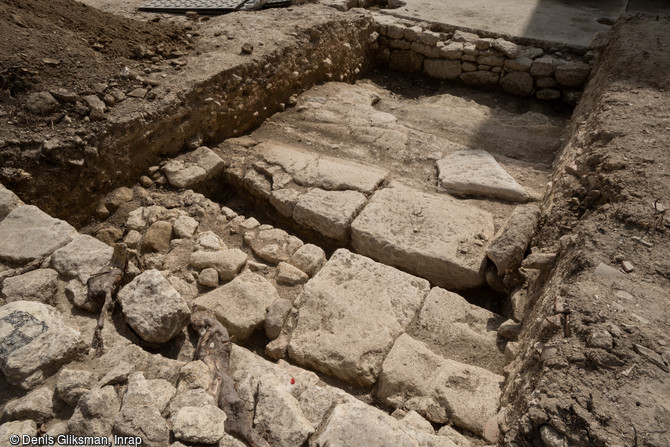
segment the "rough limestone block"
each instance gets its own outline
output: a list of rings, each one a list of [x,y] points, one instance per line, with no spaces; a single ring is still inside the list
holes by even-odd
[[[80,332],[66,325],[61,315],[54,307],[40,303],[28,301],[16,301],[0,307],[0,368],[9,382],[27,389],[32,388],[58,369],[63,364],[73,360],[87,349],[87,344],[81,337]]]
[[[51,259],[51,267],[57,271],[60,275],[68,279],[77,278],[84,284],[92,274],[96,273],[111,261],[113,252],[113,248],[95,238],[88,235],[77,235],[73,241],[53,253]]]
[[[498,275],[502,276],[510,272],[519,267],[530,242],[538,227],[540,216],[540,209],[535,203],[516,207],[512,214],[505,224],[499,231],[487,249],[487,255],[497,267]]]
[[[467,289],[484,284],[485,247],[494,235],[493,219],[490,214],[445,195],[432,195],[401,185],[397,185],[377,192],[352,224],[352,243],[357,252],[425,278],[439,286],[451,289]]]
[[[533,87],[533,78],[528,72],[512,72],[505,75],[500,82],[501,86],[505,92],[522,96],[528,96],[532,93]]]
[[[34,301],[41,302],[45,304],[52,304],[53,299],[58,289],[58,276],[57,272],[51,269],[39,269],[17,276],[5,279],[2,285],[2,293],[8,302],[19,301]]]
[[[14,209],[0,223],[0,260],[21,264],[45,257],[72,241],[77,234],[76,230],[66,222],[51,217],[34,206],[26,205]]]
[[[577,87],[581,86],[587,79],[591,69],[588,63],[576,62],[568,62],[557,67],[555,73],[556,79],[560,84],[568,86]]]
[[[299,317],[288,348],[289,356],[298,363],[358,385],[369,386],[376,381],[383,359],[395,340],[405,329],[419,308],[429,287],[428,282],[344,249],[336,251],[319,273],[306,284],[298,300]]]
[[[244,341],[258,328],[263,325],[268,308],[279,298],[277,291],[271,283],[261,276],[247,271],[241,274],[229,283],[195,299],[193,303],[195,309],[210,311],[225,326],[233,340]]]
[[[16,208],[25,204],[11,191],[6,188],[0,183],[0,222],[12,211]]]
[[[498,413],[503,377],[481,368],[446,359],[435,354],[422,343],[403,333],[397,340],[389,354],[384,361],[376,394],[384,404],[397,408],[401,407],[418,412],[433,422],[444,423],[447,418],[451,420],[458,426],[482,435],[487,421]],[[432,412],[426,412],[425,408],[413,408],[413,402],[420,402],[422,398],[428,401],[436,409]]]
[[[348,242],[351,222],[364,206],[367,200],[363,194],[355,191],[326,191],[315,188],[304,194],[300,197],[294,209],[293,218],[298,224],[312,229],[326,237],[343,242]]]
[[[461,150],[450,154],[437,162],[438,174],[438,190],[458,195],[469,195],[499,198],[505,200],[519,202],[526,202],[532,198],[520,184],[499,165],[493,156],[484,150]]]
[[[461,73],[461,65],[460,61],[452,60],[431,60],[425,60],[424,66],[425,72],[430,76],[440,79],[447,79],[451,80],[459,77]]]

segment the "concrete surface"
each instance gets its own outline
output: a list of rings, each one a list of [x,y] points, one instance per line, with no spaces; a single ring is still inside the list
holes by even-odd
[[[610,27],[596,22],[600,18],[615,20],[626,8],[628,0],[470,0],[466,2],[459,0],[403,0],[406,5],[400,8],[382,11],[389,14],[431,22],[479,30],[516,37],[521,37],[579,47],[587,47],[596,32],[606,30]]]

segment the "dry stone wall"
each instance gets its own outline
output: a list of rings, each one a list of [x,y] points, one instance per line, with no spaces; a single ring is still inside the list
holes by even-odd
[[[377,52],[377,62],[391,70],[408,73],[422,73],[431,77],[448,81],[460,81],[469,86],[484,88],[500,88],[510,94],[548,100],[560,100],[572,104],[576,103],[591,70],[592,53],[587,53],[583,56],[573,53],[559,52],[531,46],[518,45],[512,41],[501,38],[482,37],[478,34],[459,30],[447,33],[431,31],[429,27],[377,13],[374,17],[378,28],[369,37],[368,42],[371,49]]]

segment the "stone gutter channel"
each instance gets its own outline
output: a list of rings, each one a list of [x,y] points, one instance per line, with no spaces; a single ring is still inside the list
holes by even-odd
[[[29,392],[6,404],[2,411],[3,429],[35,431],[36,423],[48,423],[51,433],[86,433],[94,428],[102,433],[130,434],[145,426],[148,444],[167,445],[169,440],[240,445],[234,438],[198,425],[197,420],[224,419],[202,393],[205,373],[197,362],[189,362],[187,320],[193,306],[213,312],[227,327],[235,342],[230,370],[243,400],[250,405],[255,428],[274,445],[375,445],[375,439],[386,439],[390,445],[462,446],[498,440],[498,409],[505,378],[501,375],[505,357],[514,355],[519,324],[467,302],[455,292],[505,281],[508,263],[520,263],[540,218],[537,205],[523,205],[496,234],[491,215],[445,196],[439,197],[386,180],[386,171],[334,158],[315,158],[280,145],[256,144],[257,160],[239,166],[221,152],[229,144],[245,147],[244,135],[278,111],[296,104],[296,95],[316,84],[332,80],[350,82],[375,66],[526,96],[575,103],[588,76],[593,55],[558,54],[461,31],[442,33],[414,23],[356,9],[344,14],[325,14],[314,26],[294,31],[281,47],[218,70],[216,53],[188,58],[186,82],[155,89],[165,95],[140,112],[124,102],[108,110],[99,133],[48,157],[55,167],[33,175],[34,182],[14,188],[26,205],[7,189],[0,189],[0,256],[7,279],[3,276],[0,320],[9,330],[0,333],[0,346],[6,347],[19,331],[38,328],[42,331],[0,351],[0,365],[8,382]],[[128,246],[161,253],[167,236],[168,254],[146,256],[118,295],[128,329],[108,328],[108,337],[135,341],[115,344],[98,360],[88,354],[92,309],[85,299],[85,280],[110,260],[112,248],[48,214],[83,226],[94,213],[102,220],[134,198],[131,190],[116,187],[135,183],[152,165],[155,178],[180,189],[149,198],[124,221]],[[248,216],[242,216],[209,200],[219,194],[223,182],[274,208],[291,227],[307,228],[307,236],[337,250],[327,259],[322,249]],[[280,362],[272,363],[242,347],[262,326],[268,341],[264,355]],[[176,210],[150,203],[168,199],[197,208],[201,222]],[[40,410],[43,401],[62,401],[71,408],[69,420],[54,423],[58,408]],[[523,318],[527,289],[522,280],[510,313]],[[59,291],[41,302],[24,291],[36,284]],[[366,402],[384,406],[394,417],[321,380],[363,393]],[[177,360],[160,355],[161,345],[169,342],[179,353]],[[524,265],[542,272],[552,260],[540,257]],[[227,229],[233,239],[222,241],[206,227]],[[94,402],[107,402],[103,411],[89,411]],[[299,186],[275,187],[300,178]],[[151,411],[140,408],[149,395]],[[115,392],[120,385],[126,392],[122,400]],[[43,187],[56,185],[45,199]],[[409,229],[413,237],[405,237],[400,229]]]

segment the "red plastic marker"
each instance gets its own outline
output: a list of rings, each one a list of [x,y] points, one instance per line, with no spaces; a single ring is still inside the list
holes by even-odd
[[[291,378],[291,382],[290,380],[291,385],[295,384],[295,379],[293,378]]]

